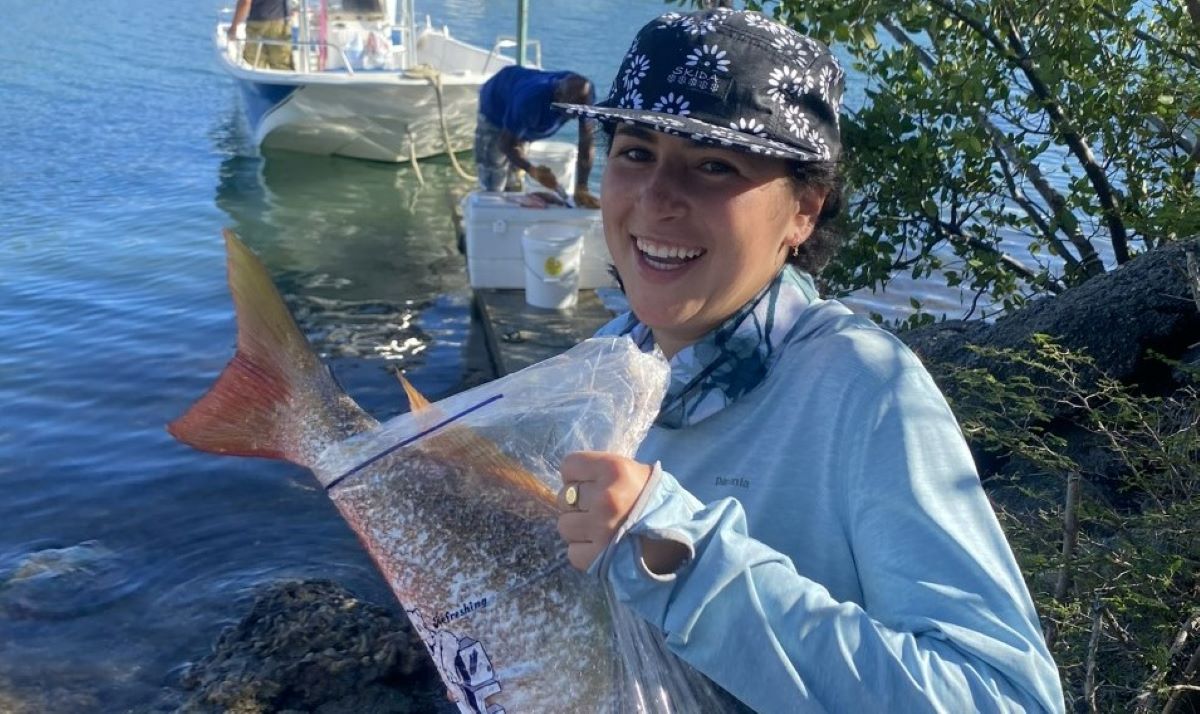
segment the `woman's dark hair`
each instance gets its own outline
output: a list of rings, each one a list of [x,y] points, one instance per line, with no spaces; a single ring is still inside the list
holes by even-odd
[[[826,196],[811,234],[798,248],[795,256],[789,251],[786,261],[813,276],[818,276],[839,250],[842,237],[840,220],[844,205],[844,177],[841,163],[834,161],[817,162],[793,162],[792,179],[796,190],[813,189],[824,189]]]
[[[826,196],[811,235],[799,246],[796,255],[787,254],[787,262],[815,277],[825,268],[839,250],[842,237],[840,220],[844,205],[844,176],[841,163],[836,161],[818,162],[791,162],[794,188],[798,191],[810,188],[826,191]],[[599,143],[605,156],[610,153],[615,126],[612,122],[600,122],[600,134]]]

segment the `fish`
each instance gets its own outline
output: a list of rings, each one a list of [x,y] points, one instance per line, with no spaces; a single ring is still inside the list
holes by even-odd
[[[517,193],[506,195],[505,200],[521,207],[542,209],[552,207],[559,207],[574,208],[574,205],[563,189],[559,188],[553,193],[546,191],[534,191],[523,193]]]
[[[569,208],[575,208],[574,203],[572,198],[570,198],[564,188],[556,185],[554,191],[555,193],[565,206]]]
[[[197,449],[218,454],[283,459],[311,469],[372,558],[427,647],[450,696],[463,714],[499,714],[521,712],[656,712],[709,710],[706,681],[666,650],[659,636],[617,604],[594,577],[571,568],[555,525],[559,514],[557,462],[570,450],[615,449],[631,453],[650,426],[669,376],[661,356],[641,354],[628,339],[594,338],[555,358],[433,404],[401,376],[411,411],[380,424],[345,393],[308,344],[259,259],[229,230],[224,232],[230,286],[237,318],[237,344],[233,357],[206,394],[166,428],[174,438]],[[598,374],[624,364],[619,389],[595,390]]]

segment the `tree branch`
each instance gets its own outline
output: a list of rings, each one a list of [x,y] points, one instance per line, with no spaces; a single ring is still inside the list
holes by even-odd
[[[1015,62],[1029,80],[1035,94],[1072,153],[1081,164],[1091,183],[1101,207],[1113,246],[1118,264],[1125,264],[1130,258],[1127,234],[1116,193],[1103,170],[1096,161],[1090,147],[1040,74],[1012,18],[1005,12],[1007,40]]]
[[[1197,169],[1200,164],[1200,139],[1198,139],[1192,149],[1187,160],[1181,170],[1183,178],[1185,178],[1187,183],[1193,183],[1196,178]]]
[[[1200,0],[1184,0],[1185,6],[1197,30],[1200,30]]]
[[[1193,154],[1197,149],[1197,145],[1190,141],[1183,135],[1170,129],[1163,120],[1155,116],[1148,116],[1147,121],[1160,136],[1171,141],[1180,150],[1188,154]]]
[[[1044,281],[1038,273],[1011,255],[1000,250],[994,246],[963,232],[960,226],[931,217],[929,221],[932,226],[949,240],[955,241],[969,245],[972,249],[993,255],[1002,263],[1014,272],[1020,275],[1028,282],[1034,285],[1044,285],[1051,293],[1060,294],[1067,288],[1056,280]]]
[[[1008,25],[1003,39],[982,21],[963,12],[951,0],[930,0],[931,4],[941,9],[973,29],[1005,60],[1022,72],[1030,83],[1033,92],[1057,131],[1086,173],[1101,207],[1118,263],[1123,264],[1130,259],[1127,233],[1116,198],[1116,194],[1085,140],[1041,76],[1010,16],[1005,15]]]
[[[1091,243],[1077,228],[1072,229],[1059,218],[1066,209],[1066,199],[1053,187],[1035,163],[1024,161],[1002,132],[982,110],[977,110],[975,119],[988,134],[992,144],[1012,164],[1019,166],[1022,174],[1029,179],[1038,193],[1056,215],[1055,229],[1063,231],[1081,256],[1077,260],[1054,234],[1054,230],[1042,220],[1027,197],[1016,188],[1006,167],[1005,172],[1012,196],[1022,207],[1072,269],[1078,270],[1082,266],[1084,275],[1090,277],[1104,272],[1103,264]],[[935,69],[936,60],[904,31],[890,20],[885,19],[881,24],[897,42],[909,47],[916,53],[919,63],[931,72]]]
[[[1049,244],[1055,248],[1055,252],[1063,259],[1067,266],[1068,273],[1079,272],[1081,268],[1079,260],[1067,250],[1065,246],[1048,223],[1042,217],[1037,206],[1026,196],[1024,192],[1016,183],[1009,161],[1009,157],[1005,155],[1003,148],[993,143],[994,154],[1003,174],[1009,190],[1010,197],[1018,203],[1038,228]],[[1093,249],[1091,256],[1099,266],[1098,257]],[[1079,234],[1080,239],[1091,248],[1090,244]]]
[[[1089,707],[1089,711],[1094,713],[1098,711],[1096,704],[1096,684],[1095,680],[1096,660],[1100,637],[1104,627],[1104,608],[1097,597],[1092,602],[1092,615],[1091,632],[1087,648],[1085,667],[1084,692],[1084,699]]]
[[[1073,471],[1068,475],[1065,499],[1062,551],[1062,562],[1052,597],[1061,602],[1064,599],[1069,589],[1073,567],[1073,560],[1078,537],[1078,511],[1080,499],[1081,481],[1081,476],[1078,471]]]
[[[1148,44],[1154,45],[1169,54],[1197,69],[1200,69],[1200,58],[1189,55],[1165,43],[1161,39],[1135,27],[1132,32],[1137,38]],[[1094,8],[1101,14],[1119,25],[1125,23],[1127,19],[1119,17],[1116,13],[1095,4]],[[1195,0],[1186,0],[1190,11],[1193,6],[1200,13],[1200,3]],[[1193,19],[1200,27],[1200,20],[1193,14]]]
[[[1135,700],[1136,704],[1135,714],[1149,714],[1157,699],[1156,692],[1168,673],[1165,669],[1156,672],[1145,682]],[[1200,632],[1200,611],[1194,611],[1185,621],[1182,627],[1173,639],[1166,658],[1167,668],[1170,669],[1170,664],[1183,649],[1194,631]],[[1200,654],[1200,648],[1196,651]],[[1193,662],[1197,659],[1193,656]]]
[[[1068,474],[1064,510],[1063,535],[1061,551],[1061,563],[1052,596],[1056,601],[1063,602],[1070,587],[1074,556],[1078,535],[1078,510],[1081,486],[1081,475],[1077,470],[1073,470]],[[1047,625],[1044,635],[1048,650],[1052,648],[1058,632],[1053,620]]]
[[[1162,711],[1162,714],[1173,714],[1177,706],[1181,701],[1185,692],[1191,690],[1200,691],[1200,687],[1194,687],[1187,684],[1193,677],[1200,666],[1200,646],[1198,646],[1180,676],[1181,684],[1170,687],[1172,692]]]

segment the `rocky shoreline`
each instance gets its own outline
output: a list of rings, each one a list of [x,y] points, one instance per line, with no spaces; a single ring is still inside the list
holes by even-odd
[[[318,712],[322,714],[402,714],[426,712],[451,714],[457,710],[448,700],[422,643],[401,613],[359,599],[339,584],[326,580],[274,582],[262,588],[242,621],[222,632],[210,653],[190,666],[179,681],[186,694],[178,712],[252,714],[271,712]]]

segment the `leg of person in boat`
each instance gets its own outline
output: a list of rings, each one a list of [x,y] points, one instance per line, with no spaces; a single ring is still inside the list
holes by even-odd
[[[291,35],[288,18],[287,0],[239,0],[227,34],[231,41],[236,40],[237,27],[244,22],[246,42],[243,51],[243,58],[253,66],[284,70],[293,70]],[[257,42],[253,40],[267,40],[270,42]]]

